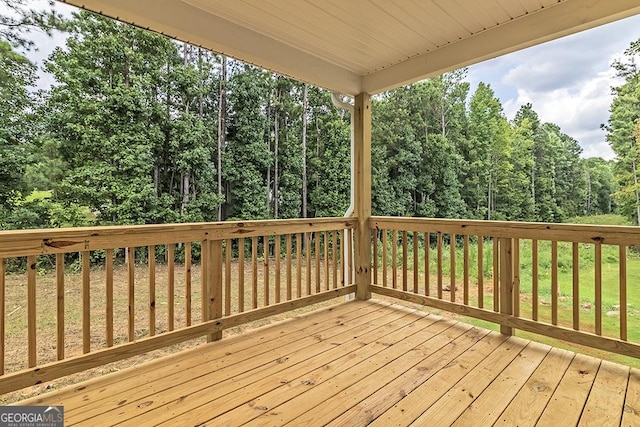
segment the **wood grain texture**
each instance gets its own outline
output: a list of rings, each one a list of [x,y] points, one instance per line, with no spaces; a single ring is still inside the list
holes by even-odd
[[[37,315],[36,311],[37,307],[36,283],[37,271],[37,261],[36,256],[28,256],[27,259],[27,357],[28,367],[32,367],[36,366],[37,344],[37,324]],[[83,310],[83,327],[84,325],[84,314],[85,310]],[[84,327],[83,329],[83,337],[84,335]]]
[[[353,251],[354,253],[351,271],[355,274],[355,283],[357,287],[356,298],[362,300],[371,298],[370,284],[371,280],[371,234],[369,220],[371,213],[371,167],[371,96],[364,92],[355,96],[354,109],[352,118],[353,122],[353,153],[354,175],[353,199],[356,222]]]
[[[64,272],[64,254],[56,254],[56,347],[57,359],[60,360],[64,359],[65,355],[65,295]],[[1,310],[0,315],[4,319],[4,295],[0,304]],[[0,280],[4,279],[4,273],[0,267],[0,272],[3,276]],[[4,288],[0,291],[4,294]],[[2,335],[4,336],[4,331],[2,331]],[[107,301],[107,307],[109,302]]]
[[[354,218],[314,218],[308,219],[268,220],[260,221],[231,221],[207,223],[179,224],[156,224],[133,226],[119,226],[85,227],[33,230],[0,230],[0,257],[9,257],[111,249],[126,247],[155,245],[207,240],[219,240],[243,237],[255,237],[280,234],[316,232],[330,230],[353,229],[358,221]]]
[[[69,425],[123,424],[134,425],[326,425],[333,426],[356,425],[388,426],[427,425],[467,425],[588,425],[634,425],[640,385],[638,373],[622,366],[479,328],[374,299],[370,301],[354,300],[218,341],[28,400],[22,404],[65,405],[65,417]],[[164,336],[144,339],[147,346]],[[171,340],[181,331],[167,333]],[[274,310],[275,305],[260,310]]]
[[[7,374],[0,379],[0,394],[39,384],[74,373],[162,348],[218,332],[236,326],[339,297],[355,292],[355,285],[342,288],[290,301],[284,302],[219,319],[215,319],[163,334],[150,337],[81,355],[23,370],[15,373]]]
[[[426,231],[457,234],[482,235],[503,238],[536,239],[540,240],[588,243],[597,243],[615,245],[636,245],[640,237],[640,231],[637,227],[563,224],[518,222],[445,219],[371,216],[368,223],[371,228],[388,229],[410,229],[418,231]]]

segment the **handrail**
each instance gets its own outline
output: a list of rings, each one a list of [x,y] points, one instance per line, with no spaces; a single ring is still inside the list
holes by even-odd
[[[640,320],[630,314],[629,296],[630,290],[627,275],[628,247],[640,246],[640,228],[634,227],[413,218],[387,217],[370,217],[369,224],[373,234],[372,292],[417,303],[499,324],[502,333],[510,334],[519,329],[629,356],[640,357]]]
[[[0,394],[195,338],[206,336],[209,342],[220,338],[224,329],[355,292],[355,285],[342,279],[344,270],[350,270],[343,262],[343,254],[351,239],[357,221],[353,218],[314,218],[308,219],[222,222],[185,224],[93,227],[37,230],[0,231]],[[78,337],[78,345],[71,346],[72,337]],[[71,264],[80,271],[76,273],[69,271]]]
[[[0,230],[0,258],[36,255],[119,248],[136,245],[181,243],[188,241],[217,240],[268,235],[303,233],[341,229],[351,229],[355,227],[356,218],[314,218],[310,219],[239,221],[198,223],[87,227],[47,229],[9,230]]]

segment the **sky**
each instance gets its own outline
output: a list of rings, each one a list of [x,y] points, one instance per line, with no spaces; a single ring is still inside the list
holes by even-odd
[[[489,84],[502,103],[507,117],[512,120],[521,105],[530,101],[543,122],[553,122],[560,126],[563,132],[577,140],[583,148],[583,157],[601,157],[613,160],[614,154],[606,141],[606,134],[599,126],[607,122],[612,98],[611,86],[619,85],[611,66],[614,59],[622,59],[624,51],[632,41],[640,39],[640,15],[629,18],[507,55],[469,67],[468,79],[472,85],[471,94],[481,81]]]
[[[512,120],[521,105],[530,102],[542,121],[558,124],[562,131],[577,140],[583,148],[582,157],[601,157],[613,160],[614,154],[606,141],[606,133],[599,127],[608,120],[610,104],[613,98],[611,87],[619,84],[610,65],[616,59],[622,59],[624,51],[632,41],[640,39],[640,15],[616,22],[474,65],[469,67],[468,80],[471,84],[471,96],[480,82],[488,83],[501,101],[508,119]],[[56,46],[64,45],[65,36],[59,33],[52,38],[34,32],[33,37],[39,47],[38,52],[31,52],[28,56],[40,66]],[[52,77],[40,72],[39,88],[46,88],[53,83]],[[56,2],[56,8],[64,14],[76,8]],[[38,1],[46,6],[46,0]]]

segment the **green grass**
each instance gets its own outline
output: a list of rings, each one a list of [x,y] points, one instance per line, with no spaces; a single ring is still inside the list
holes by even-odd
[[[584,216],[574,217],[568,220],[567,223],[578,224],[603,225],[612,225],[629,226],[633,225],[628,219],[621,215],[611,214],[604,215],[598,215]]]

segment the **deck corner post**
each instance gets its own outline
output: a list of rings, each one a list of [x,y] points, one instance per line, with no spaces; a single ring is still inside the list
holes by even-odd
[[[514,278],[513,261],[513,240],[510,238],[499,238],[499,245],[500,246],[499,259],[500,270],[499,277],[499,301],[500,313],[511,316],[513,313],[513,297]],[[514,329],[501,323],[500,328],[500,332],[505,335],[514,335]]]
[[[354,255],[354,261],[356,292],[356,298],[360,300],[366,300],[371,298],[371,271],[372,251],[371,232],[369,226],[369,220],[371,216],[371,98],[368,93],[362,92],[355,97],[354,113],[352,118],[354,125],[354,166],[355,170],[354,195],[354,212],[357,218],[357,226],[355,230]]]

